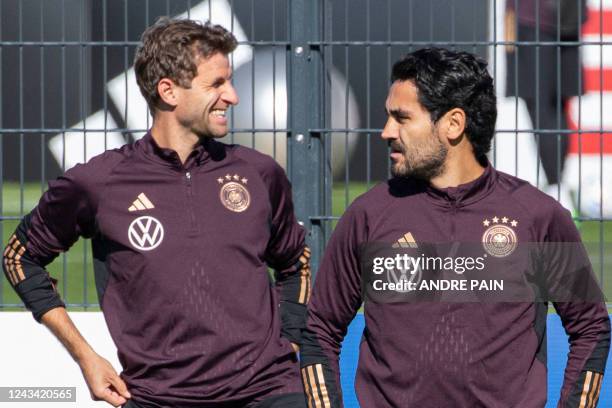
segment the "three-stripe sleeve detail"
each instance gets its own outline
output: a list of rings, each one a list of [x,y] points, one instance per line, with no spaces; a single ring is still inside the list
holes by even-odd
[[[309,300],[310,296],[311,288],[311,278],[310,261],[311,253],[310,248],[306,246],[302,254],[299,259],[300,267],[299,266],[300,282],[300,290],[299,295],[298,302],[302,304],[307,304]]]
[[[587,371],[585,377],[584,383],[583,383],[581,396],[580,401],[579,408],[592,408],[596,407],[598,402],[601,385],[603,377],[603,374],[591,371]]]
[[[308,406],[308,408],[331,408],[331,403],[329,393],[325,381],[323,373],[323,367],[320,363],[302,368],[302,377],[304,384]]]
[[[21,281],[25,280],[25,276],[22,264],[21,259],[26,250],[25,246],[20,242],[16,235],[13,235],[6,246],[4,253],[4,265],[7,272],[7,276],[13,286],[17,285]]]

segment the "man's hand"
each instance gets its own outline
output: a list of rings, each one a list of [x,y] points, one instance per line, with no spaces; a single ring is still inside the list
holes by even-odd
[[[131,396],[124,382],[118,375],[110,363],[95,352],[80,334],[63,307],[58,307],[45,312],[40,321],[47,326],[66,348],[72,357],[79,365],[91,394],[93,400],[104,400],[116,407],[126,403]]]
[[[102,400],[116,407],[125,404],[131,396],[127,389],[126,385],[109,362],[96,353],[92,353],[91,355],[81,360],[79,364],[85,380],[89,388],[92,399],[98,401]]]

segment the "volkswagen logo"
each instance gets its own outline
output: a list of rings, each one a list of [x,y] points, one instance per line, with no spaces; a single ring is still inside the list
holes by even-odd
[[[403,269],[387,268],[387,282],[396,284],[399,289],[395,289],[396,292],[404,293],[409,292],[408,285],[409,283],[418,284],[421,278],[421,269],[419,266],[413,273],[408,269]]]
[[[153,217],[149,216],[141,216],[133,221],[130,225],[128,231],[128,237],[131,244],[136,248],[143,251],[149,251],[154,249],[160,245],[164,236],[164,229],[161,223]]]

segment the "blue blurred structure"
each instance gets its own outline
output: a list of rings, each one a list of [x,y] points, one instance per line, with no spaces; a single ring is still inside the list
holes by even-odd
[[[552,408],[556,407],[563,379],[564,370],[567,359],[568,347],[568,341],[560,320],[559,316],[551,313],[548,317],[547,339],[548,343],[548,401],[547,408]],[[345,408],[354,408],[359,407],[354,390],[354,379],[357,366],[359,345],[364,327],[364,319],[363,314],[358,314],[351,324],[342,347],[342,351],[340,360],[341,376]],[[612,377],[608,374],[604,377],[598,408],[612,407],[612,394],[608,391],[612,389]],[[608,358],[608,367],[612,367],[612,354]]]

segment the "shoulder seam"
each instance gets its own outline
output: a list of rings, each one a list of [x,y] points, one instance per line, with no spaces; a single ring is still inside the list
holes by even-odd
[[[98,204],[95,208],[95,212],[94,216],[96,235],[99,231],[98,224],[98,209],[107,196],[106,191],[108,187],[111,177],[119,166],[123,164],[128,159],[132,158],[133,154],[124,156],[116,165],[114,165],[108,174],[101,190],[101,195],[99,201],[98,199]]]
[[[511,193],[508,190],[504,189],[498,184],[496,187],[502,190],[506,196],[507,196],[521,208],[529,217],[533,222],[530,223],[529,230],[534,237],[537,235],[536,232],[535,223],[538,219],[538,217],[534,216],[532,209],[526,206],[518,199]],[[538,193],[544,194],[546,193],[542,192],[534,186],[526,182],[515,190],[516,191],[526,188],[531,187],[537,190]],[[542,221],[546,221],[548,224],[548,220],[539,220]],[[551,214],[551,211],[546,212]],[[551,210],[554,211],[554,208]]]
[[[378,226],[386,209],[393,205],[394,201],[393,197],[389,197],[389,201],[381,210],[379,215],[374,219],[371,227],[368,226],[367,237],[367,242],[369,242],[370,236],[370,231],[375,230]],[[373,190],[378,186],[374,186],[374,187],[355,199],[351,205],[356,203],[357,200],[363,197],[367,194],[374,191]],[[388,179],[386,182],[380,183],[381,186],[388,186]],[[363,212],[367,215],[369,213],[366,211]]]
[[[242,163],[246,166],[254,170],[254,171],[259,177],[262,183],[265,187],[267,192],[268,202],[270,209],[271,215],[273,210],[272,203],[272,196],[271,198],[272,192],[269,183],[266,183],[264,176],[257,166],[244,159],[244,158],[234,154],[233,159]],[[267,156],[270,160],[277,164],[275,160],[269,156]],[[232,155],[236,152],[232,151]]]

